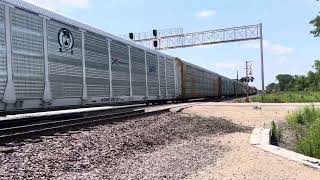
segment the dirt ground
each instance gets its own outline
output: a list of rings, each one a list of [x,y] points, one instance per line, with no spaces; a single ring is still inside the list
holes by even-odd
[[[248,142],[250,135],[249,133],[234,133],[229,134],[221,135],[218,137],[222,144],[230,147],[231,150],[226,153],[223,157],[219,159],[215,165],[210,165],[204,169],[190,176],[189,179],[255,179],[310,179],[320,180],[320,171],[286,159],[252,146],[250,146]],[[284,122],[286,114],[304,106],[286,106],[286,104],[277,105],[255,104],[220,104],[206,103],[202,105],[189,108],[183,110],[184,113],[194,114],[205,117],[221,117],[234,123],[251,127],[270,127],[270,124],[273,120],[278,123]]]
[[[185,109],[183,112],[194,114],[206,117],[220,117],[230,121],[237,124],[242,125],[253,127],[270,127],[271,121],[279,122],[281,121],[285,121],[285,117],[291,112],[302,107],[298,106],[285,106],[284,104],[279,106],[258,104],[243,104],[221,103],[205,103],[200,105]]]

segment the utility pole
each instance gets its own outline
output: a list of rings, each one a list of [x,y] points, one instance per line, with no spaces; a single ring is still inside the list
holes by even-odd
[[[237,81],[239,81],[238,70],[237,71]]]
[[[260,52],[261,68],[261,76],[262,86],[262,90],[263,94],[265,94],[264,75],[264,56],[263,52],[264,54],[263,49],[263,27],[261,22],[259,25],[260,26],[259,30],[260,36]]]

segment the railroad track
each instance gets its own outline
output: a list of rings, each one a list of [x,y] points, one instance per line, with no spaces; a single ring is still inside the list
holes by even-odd
[[[122,121],[126,119],[140,116],[153,114],[165,111],[167,111],[172,108],[185,108],[193,105],[199,101],[195,101],[191,103],[176,105],[165,105],[151,106],[152,108],[157,109],[150,111],[145,109],[150,106],[142,105],[138,105],[127,107],[120,107],[112,109],[104,110],[97,110],[85,112],[74,112],[66,114],[50,114],[42,116],[36,116],[28,117],[28,116],[18,119],[0,120],[0,144],[5,145],[12,142],[17,142],[22,141],[28,139],[33,139],[42,136],[53,135],[57,133],[69,132],[67,131],[82,129],[90,127],[107,123],[111,123],[117,121]],[[160,108],[157,110],[158,106]]]
[[[52,135],[56,133],[69,132],[67,131],[86,128],[102,124],[115,122],[122,121],[129,118],[156,113],[163,111],[167,111],[169,109],[163,109],[158,111],[150,112],[145,112],[144,106],[138,106],[136,107],[124,108],[109,110],[111,111],[97,112],[93,113],[93,112],[82,114],[76,114],[60,115],[45,117],[37,117],[34,119],[31,118],[17,119],[13,121],[6,121],[0,122],[0,144],[6,144],[12,142],[18,142],[27,139],[31,139],[36,138],[41,136]]]

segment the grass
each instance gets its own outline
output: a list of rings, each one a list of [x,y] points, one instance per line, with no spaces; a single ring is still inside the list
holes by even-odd
[[[273,103],[294,103],[313,102],[320,102],[320,92],[284,92],[282,93],[275,93],[269,94],[262,96],[256,96],[251,98],[251,101],[254,102]]]
[[[278,145],[278,141],[280,141],[281,137],[281,133],[280,129],[279,129],[274,121],[272,121],[271,126],[272,124],[271,133],[271,144],[274,145]]]
[[[320,159],[320,109],[313,106],[309,107],[305,107],[305,108],[292,113],[287,117],[287,120],[289,124],[294,130],[298,141],[295,147],[297,152],[313,157],[318,158]]]

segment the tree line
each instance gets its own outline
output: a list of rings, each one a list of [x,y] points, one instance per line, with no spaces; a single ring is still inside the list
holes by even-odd
[[[315,60],[313,67],[314,69],[313,71],[309,71],[306,75],[296,75],[284,74],[280,74],[276,76],[277,83],[274,82],[267,85],[266,89],[270,91],[277,91],[275,92],[282,91],[319,91],[320,89],[320,60]]]

